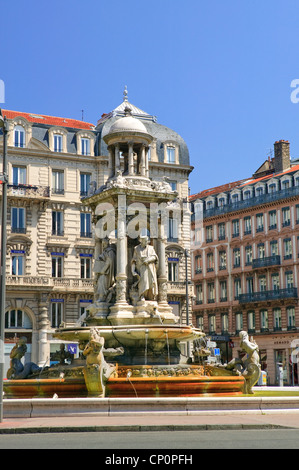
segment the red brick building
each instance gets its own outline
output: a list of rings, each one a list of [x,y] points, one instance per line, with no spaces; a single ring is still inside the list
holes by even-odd
[[[298,384],[297,365],[290,358],[297,340],[299,345],[298,269],[299,251],[299,161],[290,159],[289,142],[281,140],[274,143],[274,157],[265,161],[252,177],[232,183],[202,191],[190,197],[193,209],[192,227],[195,235],[192,255],[193,263],[192,279],[194,284],[193,323],[217,341],[222,351],[222,357],[225,362],[239,355],[239,331],[244,329],[252,335],[258,344],[260,350],[262,369],[267,371],[268,383],[272,385],[278,383],[278,368],[282,363],[285,384]]]

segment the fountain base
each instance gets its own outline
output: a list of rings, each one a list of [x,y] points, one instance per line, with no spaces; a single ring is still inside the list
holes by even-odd
[[[162,366],[118,366],[115,374],[106,383],[105,396],[110,398],[123,397],[189,397],[212,396],[233,396],[244,395],[245,377],[232,375],[216,376],[208,375],[210,371],[199,365],[178,364],[180,365]],[[83,367],[65,369],[65,376],[58,367],[56,373],[61,376],[50,378],[36,378],[20,380],[4,380],[4,390],[6,398],[24,398],[47,397],[52,398],[55,393],[59,397],[70,398],[91,396],[88,392],[84,378]]]

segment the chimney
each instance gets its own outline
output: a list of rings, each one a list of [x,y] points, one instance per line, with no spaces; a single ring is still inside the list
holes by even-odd
[[[290,154],[289,145],[290,147],[289,141],[283,140],[279,140],[274,143],[274,171],[277,172],[284,171],[289,168],[290,168]]]

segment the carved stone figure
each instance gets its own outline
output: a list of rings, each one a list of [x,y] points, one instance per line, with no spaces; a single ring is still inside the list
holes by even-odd
[[[242,359],[235,358],[227,364],[226,369],[235,371],[237,374],[245,376],[245,389],[243,393],[252,394],[252,386],[258,381],[261,371],[259,356],[259,350],[258,346],[255,341],[249,339],[248,333],[245,331],[241,331],[239,334],[240,340],[240,346],[243,351],[247,353],[246,357]]]
[[[10,354],[10,367],[7,372],[7,379],[26,379],[31,375],[40,371],[41,371],[41,368],[32,362],[25,363],[25,365],[22,364],[21,359],[25,354],[27,350],[27,337],[20,337],[17,344],[15,345]]]
[[[154,300],[158,294],[157,273],[158,257],[155,251],[153,246],[149,245],[149,239],[146,235],[145,237],[140,237],[140,244],[134,248],[134,251],[132,261],[132,274],[137,277],[138,283],[138,292],[140,300]]]
[[[104,239],[102,243],[103,250],[102,253],[99,257],[95,262],[94,270],[97,275],[96,292],[96,300],[101,302],[105,302],[111,293],[115,283],[116,257],[116,248],[115,244],[110,244],[110,239]]]
[[[99,335],[97,328],[92,328],[90,331],[90,337],[89,341],[85,347],[83,354],[86,358],[86,365],[83,370],[86,385],[89,395],[100,397],[105,397],[105,385],[110,376],[115,372],[115,366],[110,365],[105,361],[103,352],[105,339]]]

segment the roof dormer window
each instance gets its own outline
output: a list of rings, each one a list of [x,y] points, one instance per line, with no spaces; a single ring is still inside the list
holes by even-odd
[[[90,139],[88,138],[82,137],[81,140],[81,154],[84,155],[90,155]]]
[[[63,144],[62,135],[56,134],[54,134],[53,137],[53,147],[54,152],[62,152]]]
[[[25,146],[25,129],[20,125],[16,125],[14,128],[14,145],[15,147],[24,148]]]

